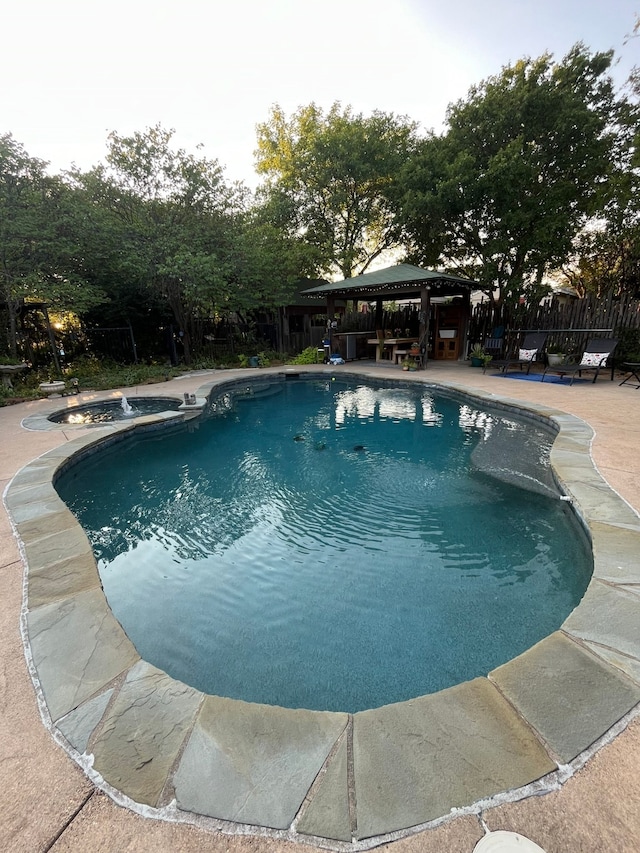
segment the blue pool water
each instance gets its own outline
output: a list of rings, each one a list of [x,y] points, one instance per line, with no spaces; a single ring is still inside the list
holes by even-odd
[[[434,691],[488,672],[559,627],[585,591],[593,565],[585,537],[567,504],[559,499],[548,467],[550,433],[507,412],[492,412],[421,387],[395,387],[340,381],[282,381],[245,385],[220,395],[197,430],[180,428],[125,440],[72,466],[55,486],[77,515],[93,544],[108,602],[143,658],[177,678],[208,693],[278,705],[354,712]]]

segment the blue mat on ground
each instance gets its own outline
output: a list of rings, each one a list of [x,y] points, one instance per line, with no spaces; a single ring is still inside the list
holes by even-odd
[[[494,374],[495,378],[511,379],[538,382],[541,382],[541,374],[528,374],[524,372],[515,372],[501,373]],[[571,379],[571,375],[562,377],[558,375],[551,374],[547,374],[544,379],[544,383],[555,384],[559,384],[569,386]],[[575,376],[573,385],[592,382],[592,378],[582,378]]]

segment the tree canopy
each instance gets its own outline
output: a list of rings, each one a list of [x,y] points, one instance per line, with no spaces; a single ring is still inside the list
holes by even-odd
[[[197,321],[223,312],[244,311],[257,305],[276,304],[285,264],[278,265],[270,244],[264,240],[264,228],[257,224],[254,210],[248,206],[246,194],[242,187],[227,185],[218,161],[200,158],[172,146],[173,132],[157,126],[128,137],[110,134],[106,166],[97,167],[89,173],[74,175],[75,186],[93,204],[102,220],[104,240],[109,246],[114,238],[119,249],[110,255],[112,275],[127,285],[123,300],[142,287],[150,300],[169,306],[174,321],[181,334],[185,358],[189,363]]]
[[[563,263],[572,250],[572,241],[588,219],[606,204],[607,183],[615,168],[614,150],[620,134],[620,109],[609,73],[612,53],[590,54],[583,45],[576,45],[561,62],[555,63],[550,55],[520,61],[471,90],[468,97],[449,107],[445,134],[428,138],[405,167],[403,177],[402,217],[412,236],[412,259],[428,264],[441,263],[479,281],[489,294],[497,289],[500,298],[514,298],[527,291],[534,297],[541,294],[545,273]]]
[[[591,293],[600,298],[610,293],[617,297],[626,294],[640,297],[640,69],[635,67],[627,83],[628,97],[619,102],[619,132],[611,157],[611,173],[607,185],[606,197],[596,217],[577,235],[573,256],[566,259],[562,266],[563,273],[580,295]],[[634,31],[633,39],[638,37],[639,21],[637,18]]]
[[[345,278],[364,271],[386,250],[398,247],[402,241],[402,235],[392,202],[393,186],[403,164],[416,144],[417,124],[405,118],[377,111],[367,118],[335,102],[326,114],[313,103],[299,109],[288,119],[279,106],[274,106],[267,121],[258,125],[257,172],[267,177],[261,191],[276,223],[293,238],[302,238],[309,249],[309,260],[320,274],[333,275],[338,273]]]
[[[49,175],[46,163],[30,156],[10,134],[0,136],[0,310],[9,317],[6,344],[15,356],[18,312],[23,299],[42,299],[55,308],[72,310],[97,324],[127,325],[133,316],[155,333],[169,323],[181,331],[186,361],[208,318],[268,309],[287,303],[301,277],[349,277],[367,270],[391,249],[411,262],[467,275],[498,299],[540,298],[548,275],[562,269],[581,293],[638,293],[640,270],[639,133],[640,72],[634,72],[627,95],[616,93],[610,76],[613,53],[591,53],[579,43],[558,63],[549,55],[519,61],[470,89],[467,97],[448,107],[444,132],[420,134],[417,122],[378,110],[367,116],[335,102],[327,112],[312,103],[287,116],[277,105],[257,128],[256,166],[263,181],[254,196],[244,186],[227,184],[220,163],[175,147],[172,132],[158,125],[128,136],[110,133],[105,161],[90,170]]]
[[[0,343],[0,350],[6,348],[15,357],[17,349],[17,314],[25,300],[44,300],[55,309],[83,311],[106,298],[100,288],[91,287],[84,274],[84,265],[78,245],[79,216],[72,197],[62,179],[46,174],[47,162],[29,156],[22,145],[7,134],[0,137],[0,299],[9,317],[5,340]]]

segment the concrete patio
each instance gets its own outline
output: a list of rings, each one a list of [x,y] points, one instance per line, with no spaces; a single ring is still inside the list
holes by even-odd
[[[0,757],[0,837],[7,850],[122,850],[281,849],[317,843],[335,848],[368,847],[373,836],[400,850],[471,851],[486,829],[511,829],[529,837],[548,851],[632,851],[640,847],[640,723],[629,710],[640,700],[640,623],[634,609],[640,588],[637,573],[618,574],[627,531],[640,528],[636,511],[640,506],[638,393],[601,377],[596,384],[567,386],[507,379],[462,365],[431,364],[427,371],[408,375],[395,368],[363,362],[345,366],[347,370],[466,388],[563,412],[586,421],[595,432],[592,455],[599,472],[628,505],[617,519],[620,536],[603,509],[598,541],[604,574],[597,598],[619,592],[631,611],[627,625],[619,614],[608,626],[610,636],[593,635],[589,609],[569,619],[567,630],[578,643],[557,631],[529,657],[529,671],[508,664],[493,673],[493,686],[481,679],[456,688],[458,714],[463,714],[470,695],[473,707],[504,702],[505,724],[492,734],[483,729],[484,749],[474,757],[478,737],[460,735],[461,748],[433,768],[431,792],[443,791],[442,802],[425,810],[423,790],[406,768],[428,760],[423,746],[437,739],[453,705],[438,706],[443,693],[417,700],[408,716],[384,710],[363,713],[353,727],[344,715],[331,715],[316,729],[319,757],[335,744],[323,776],[300,767],[297,784],[310,788],[311,807],[303,811],[295,833],[290,827],[292,806],[272,792],[268,806],[281,814],[268,831],[241,825],[261,823],[262,811],[237,809],[236,799],[249,797],[239,777],[235,795],[228,784],[213,792],[199,782],[198,758],[220,748],[214,730],[224,716],[241,730],[259,729],[265,713],[250,705],[241,720],[228,700],[208,698],[178,770],[176,790],[185,810],[213,814],[207,804],[229,797],[235,822],[195,816],[190,824],[150,819],[118,805],[117,767],[108,768],[109,758],[102,755],[101,772],[112,783],[115,801],[94,785],[44,728],[24,657],[19,627],[22,602],[22,556],[5,512],[0,518],[0,632],[3,642]],[[0,482],[3,491],[21,468],[46,452],[49,457],[29,466],[13,482],[11,494],[24,496],[11,509],[26,549],[32,572],[47,564],[47,550],[36,553],[43,529],[28,539],[41,512],[31,513],[41,474],[66,455],[65,445],[93,441],[96,430],[76,427],[26,431],[21,420],[65,406],[66,400],[36,402],[0,409]],[[520,792],[518,803],[490,796],[554,771],[555,766],[529,729],[516,733],[510,762],[496,757],[515,718],[503,697],[537,729],[563,768],[555,784]],[[347,742],[362,770],[355,835],[352,800],[335,800],[331,775],[345,773]],[[113,675],[129,668],[126,683],[119,686],[122,702],[137,683],[163,680],[123,642]],[[126,389],[127,396],[193,393],[206,382],[227,379],[241,372],[227,371],[206,376],[196,375],[151,388]],[[39,613],[30,618],[29,631],[35,656],[66,655],[65,642],[51,642],[48,625],[39,648],[39,623],[49,591],[32,600]],[[550,671],[549,661],[564,671],[566,703],[550,712],[538,689]],[[396,768],[385,750],[403,723],[418,739],[410,754]],[[62,682],[45,692],[52,717],[65,719],[66,709],[75,707]],[[557,720],[573,713],[587,690],[594,715],[588,724],[576,723],[570,733]],[[452,791],[463,781],[469,801],[482,800],[477,807],[458,816],[448,814]],[[188,688],[181,692],[174,737],[182,743],[181,725],[199,701]],[[499,763],[504,784],[492,791],[476,781],[487,776],[479,761]],[[136,802],[156,803],[163,780],[134,792]],[[66,548],[74,551],[72,523],[66,524],[55,509],[57,528]],[[81,751],[84,722],[76,720],[63,733]],[[571,445],[574,435],[555,460],[568,471],[577,464]],[[582,501],[606,508],[606,499],[588,484]],[[365,764],[372,757],[390,769],[382,782]],[[572,683],[578,654],[582,675],[587,660],[593,677]],[[604,745],[591,757],[584,754],[595,738]],[[415,824],[424,828],[396,837],[395,831]],[[587,442],[590,430],[570,422]],[[626,715],[615,731],[599,739],[611,725]],[[104,693],[104,705],[93,708],[100,716],[112,696]],[[524,753],[533,766],[517,770]],[[84,595],[98,594],[89,578]],[[100,764],[99,740],[91,746]],[[443,721],[430,730],[424,719]],[[111,396],[84,394],[82,400]],[[332,841],[318,842],[315,836],[329,836]]]

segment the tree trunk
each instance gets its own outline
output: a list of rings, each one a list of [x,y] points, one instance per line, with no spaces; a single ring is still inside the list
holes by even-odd
[[[9,345],[9,353],[13,359],[17,359],[17,319],[19,304],[19,302],[8,297],[7,301],[9,320],[9,337],[8,341]]]
[[[183,360],[186,365],[191,364],[191,345],[190,336],[179,283],[174,280],[170,280],[165,279],[163,288],[167,296],[167,300],[171,309],[178,327],[183,348]]]

